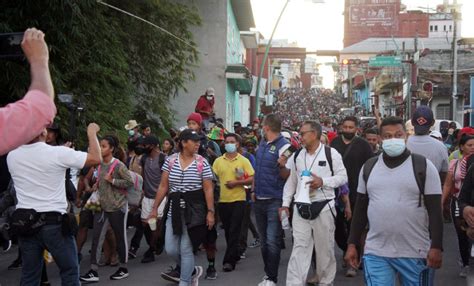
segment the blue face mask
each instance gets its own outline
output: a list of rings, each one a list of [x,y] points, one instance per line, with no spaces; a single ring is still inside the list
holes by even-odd
[[[235,153],[237,150],[236,144],[232,143],[227,143],[229,144],[225,144],[225,148],[226,152],[231,153]]]
[[[128,133],[130,137],[131,137],[135,135],[135,131],[133,130],[129,130]]]
[[[396,157],[402,154],[406,148],[405,139],[401,138],[391,138],[393,139],[389,139],[383,140],[382,145],[383,150],[388,156],[392,157]]]

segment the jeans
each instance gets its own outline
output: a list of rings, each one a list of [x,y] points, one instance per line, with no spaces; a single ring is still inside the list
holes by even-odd
[[[426,266],[426,259],[420,258],[391,258],[372,255],[364,255],[363,259],[366,285],[369,286],[388,286],[395,285],[396,275],[398,273],[400,277],[402,286],[418,286],[433,285],[434,277],[434,269],[431,269]]]
[[[224,257],[223,264],[230,263],[234,268],[236,263],[240,260],[239,245],[239,240],[241,231],[245,205],[247,203],[244,201],[237,201],[239,202],[225,203],[219,203],[219,211],[220,217],[224,227],[226,243],[227,245],[226,251]]]
[[[173,230],[171,216],[166,219],[165,247],[167,254],[171,256],[180,267],[180,286],[186,286],[191,285],[193,270],[194,272],[195,261],[192,244],[188,234],[186,225],[187,224],[183,223],[183,228],[181,235],[174,235]],[[183,215],[182,220],[184,222],[184,216]]]
[[[42,270],[44,262],[43,256],[43,252],[46,248],[50,252],[60,270],[61,282],[62,285],[80,285],[79,278],[79,267],[77,257],[77,250],[75,240],[73,235],[63,236],[61,224],[50,224],[42,227],[38,233],[30,237],[19,237],[19,244],[22,255],[22,272],[20,285],[25,286],[36,286],[40,284]]]
[[[265,272],[269,279],[277,283],[279,263],[280,263],[280,257],[282,237],[283,232],[278,214],[278,210],[282,205],[282,199],[269,199],[267,200],[258,200],[254,203],[254,207],[257,224],[261,239],[261,249]]]

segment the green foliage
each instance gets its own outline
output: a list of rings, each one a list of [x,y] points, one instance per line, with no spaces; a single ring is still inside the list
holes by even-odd
[[[37,27],[45,32],[47,42],[50,48],[50,67],[56,93],[72,93],[85,106],[85,111],[81,115],[78,126],[79,142],[84,143],[86,123],[97,122],[102,128],[101,134],[114,133],[123,139],[127,138],[123,127],[129,119],[150,123],[154,132],[164,136],[166,128],[171,127],[173,116],[169,108],[169,99],[179,89],[184,89],[185,82],[195,79],[191,69],[199,59],[196,50],[143,22],[111,9],[92,0],[47,0],[38,1],[19,0],[15,1],[3,1],[0,5],[0,33],[24,31],[28,27]],[[189,27],[201,24],[196,10],[184,5],[162,0],[143,0],[139,1],[109,0],[108,3],[144,18],[160,26],[195,46]],[[25,61],[10,61],[0,60],[0,106],[22,98],[29,83],[29,67]],[[58,111],[57,121],[64,127],[68,126],[69,112],[65,106],[57,101]]]

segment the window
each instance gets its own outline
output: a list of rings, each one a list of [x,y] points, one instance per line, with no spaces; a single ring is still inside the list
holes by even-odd
[[[452,32],[452,25],[449,25],[449,31]]]
[[[436,25],[434,26],[435,32],[438,32],[438,26]]]
[[[433,25],[430,25],[430,32],[433,32]]]
[[[447,31],[447,28],[445,24],[444,26],[444,30],[442,31]]]
[[[449,118],[450,112],[450,105],[448,104],[438,104],[436,108],[436,119],[445,119]]]

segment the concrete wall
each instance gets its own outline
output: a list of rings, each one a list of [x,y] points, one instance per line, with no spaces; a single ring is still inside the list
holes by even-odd
[[[178,96],[171,101],[175,116],[176,127],[185,126],[188,114],[194,111],[196,103],[200,95],[204,94],[207,87],[212,86],[216,90],[215,105],[216,117],[225,118],[226,104],[226,81],[225,77],[226,57],[227,29],[227,4],[228,0],[215,0],[197,1],[177,0],[175,1],[187,5],[194,5],[202,20],[202,25],[191,29],[195,41],[201,54],[199,56],[200,60],[194,70],[196,77],[195,81],[186,84],[187,92],[180,90]]]

